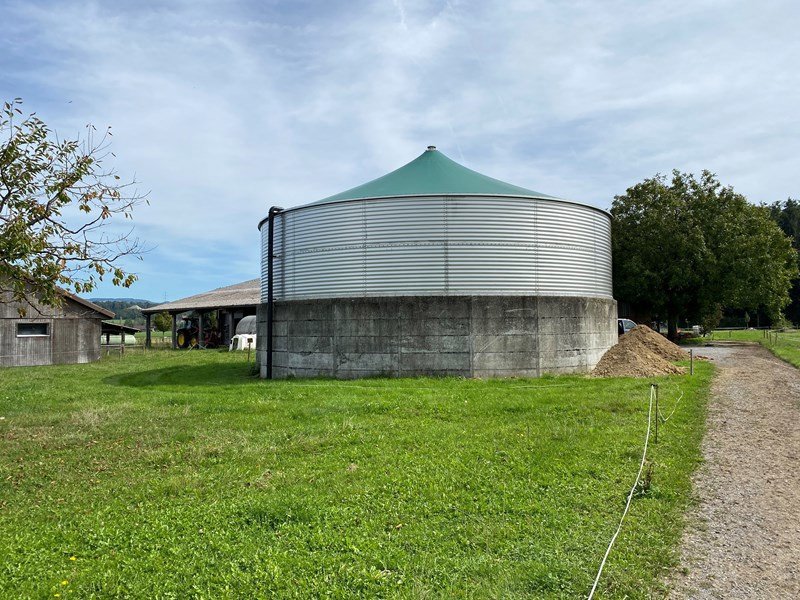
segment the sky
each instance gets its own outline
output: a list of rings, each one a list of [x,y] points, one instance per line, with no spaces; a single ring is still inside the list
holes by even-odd
[[[674,0],[670,2],[622,1],[329,1],[121,1],[93,2],[0,0],[0,100],[23,97],[25,112],[34,112],[62,137],[78,137],[87,123],[113,129],[114,166],[125,181],[135,179],[151,203],[134,211],[135,233],[151,247],[143,257],[124,264],[140,276],[130,290],[103,284],[89,296],[172,300],[259,276],[259,223],[271,205],[290,207],[321,199],[382,175],[414,159],[430,144],[471,169],[523,187],[605,208],[630,186],[659,172],[708,170],[756,203],[800,197],[800,4],[790,1]]]

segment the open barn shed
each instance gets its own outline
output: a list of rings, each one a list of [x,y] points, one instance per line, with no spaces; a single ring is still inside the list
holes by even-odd
[[[106,345],[117,344],[125,345],[126,344],[136,344],[135,335],[141,331],[141,328],[126,325],[107,320],[102,322],[101,335],[103,340]]]
[[[167,311],[172,316],[172,346],[175,350],[180,347],[206,347],[208,340],[213,340],[213,345],[228,345],[240,320],[246,316],[255,315],[260,299],[260,279],[255,279],[228,286],[219,288],[174,301],[152,306],[142,310],[146,320],[146,346],[151,347],[151,322],[153,315]],[[179,319],[183,315],[191,320],[191,335],[183,341],[183,328],[179,328]]]
[[[431,146],[412,162],[376,180],[316,202],[286,209],[273,207],[259,225],[262,237],[262,294],[257,341],[262,377],[325,376],[348,378],[376,375],[453,375],[473,377],[537,376],[543,373],[588,372],[617,340],[616,303],[611,294],[611,216],[600,208],[551,196],[493,179],[456,163]]]
[[[22,304],[13,301],[9,291],[0,295],[0,366],[29,366],[91,362],[100,358],[102,321],[113,317],[114,313],[68,292],[62,291],[62,305],[55,308],[34,302]],[[20,308],[24,308],[25,316],[20,318]]]

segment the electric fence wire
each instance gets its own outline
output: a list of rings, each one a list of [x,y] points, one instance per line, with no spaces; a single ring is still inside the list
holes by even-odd
[[[682,391],[678,399],[677,399],[673,408],[669,415],[665,418],[659,409],[659,415],[662,423],[666,423],[674,414],[684,395]]]
[[[625,508],[621,517],[617,528],[608,546],[599,568],[590,592],[588,596],[588,600],[592,600],[596,590],[605,565],[612,548],[622,528],[623,523],[628,512],[637,487],[639,483],[645,464],[651,430],[653,402],[655,395],[655,386],[651,384],[649,402],[647,430],[644,443],[644,448],[638,472],[628,496]]]

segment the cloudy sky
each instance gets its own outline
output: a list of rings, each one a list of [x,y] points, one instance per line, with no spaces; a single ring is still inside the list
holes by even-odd
[[[93,295],[169,300],[258,276],[259,270],[258,223],[272,203],[288,207],[322,198],[377,177],[411,160],[431,144],[468,167],[524,187],[604,207],[631,184],[661,171],[710,169],[753,201],[771,201],[800,196],[800,34],[800,5],[791,1],[521,1],[330,1],[40,2],[0,0],[0,100],[23,97],[26,111],[35,111],[63,137],[78,135],[86,123],[112,127],[117,170],[150,192],[151,204],[135,214],[138,235],[155,247],[143,260],[130,263],[141,279],[130,291],[104,286]]]

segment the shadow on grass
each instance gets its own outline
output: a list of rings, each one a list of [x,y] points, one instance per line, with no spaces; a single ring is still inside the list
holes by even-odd
[[[102,382],[109,385],[139,388],[156,387],[198,387],[218,385],[240,385],[244,383],[260,381],[252,364],[204,364],[202,365],[181,365],[112,376],[104,378]]]

